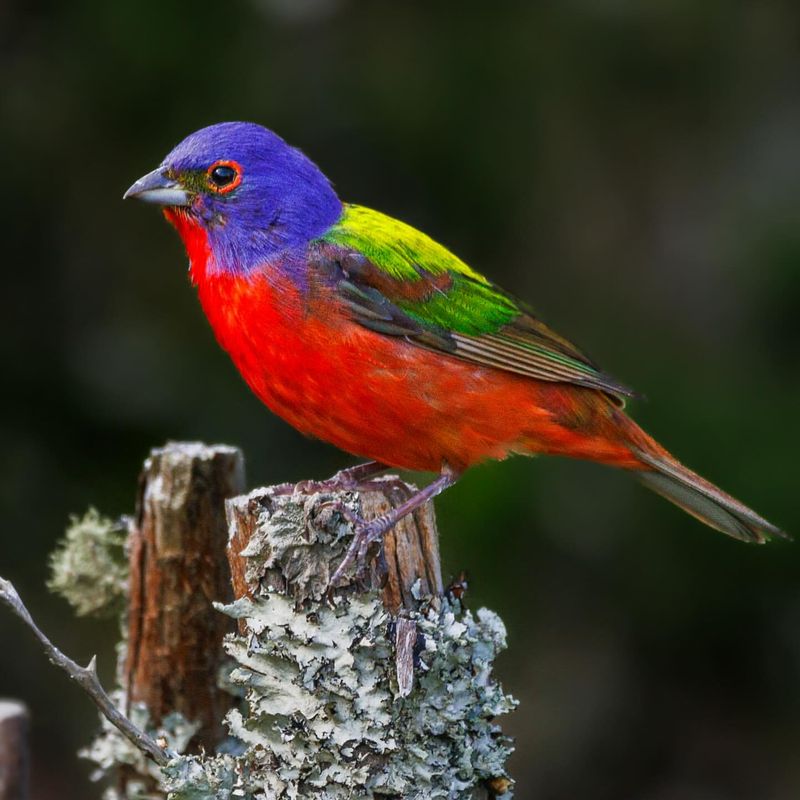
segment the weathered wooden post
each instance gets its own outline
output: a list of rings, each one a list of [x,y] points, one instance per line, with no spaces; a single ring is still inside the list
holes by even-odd
[[[29,738],[29,714],[25,705],[15,700],[0,699],[0,800],[29,800],[29,773],[30,767]]]
[[[214,609],[214,604],[231,598],[231,584],[226,560],[227,528],[224,506],[225,500],[244,491],[244,466],[241,452],[236,448],[188,443],[172,443],[152,451],[142,470],[136,514],[129,538],[129,586],[127,656],[124,663],[124,686],[129,704],[140,703],[146,707],[151,725],[159,726],[167,715],[176,712],[198,727],[191,745],[212,751],[224,737],[223,718],[234,699],[218,686],[218,676],[223,657],[222,640],[231,623]]]

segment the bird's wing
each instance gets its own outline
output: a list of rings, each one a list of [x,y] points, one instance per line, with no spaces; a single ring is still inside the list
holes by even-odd
[[[347,205],[340,221],[312,245],[309,255],[310,266],[331,276],[344,303],[357,323],[387,336],[396,336],[477,364],[488,366],[545,381],[569,383],[601,390],[620,401],[635,393],[603,372],[579,349],[538,320],[524,305],[480,275],[439,244],[412,227],[373,210]]]

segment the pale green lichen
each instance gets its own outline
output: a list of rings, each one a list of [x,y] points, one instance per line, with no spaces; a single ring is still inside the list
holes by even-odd
[[[245,788],[245,783],[239,760],[230,755],[220,755],[214,758],[182,757],[175,759],[163,769],[162,787],[169,797],[175,800],[231,800],[235,798],[251,798],[252,796]]]
[[[250,792],[269,798],[319,798],[323,800],[356,797],[397,796],[412,800],[470,797],[487,779],[506,776],[505,764],[512,746],[493,722],[494,716],[511,711],[516,704],[491,677],[492,660],[505,645],[505,629],[497,616],[483,609],[475,616],[444,600],[439,611],[430,606],[414,615],[421,646],[417,688],[406,698],[397,697],[391,628],[385,611],[376,595],[351,599],[346,608],[321,608],[310,621],[306,614],[298,613],[286,596],[271,594],[254,602],[245,599],[225,608],[226,613],[245,621],[251,637],[230,637],[226,648],[239,664],[231,679],[248,690],[248,714],[233,710],[227,719],[232,734],[246,743],[250,759]]]
[[[128,534],[127,519],[114,521],[99,514],[94,508],[90,508],[82,517],[72,516],[64,537],[50,557],[51,575],[47,585],[54,592],[65,598],[73,607],[78,615],[112,616],[121,612],[125,604],[129,571],[125,547]]]
[[[90,778],[95,781],[108,780],[110,785],[104,791],[104,800],[154,800],[154,786],[161,786],[166,778],[162,769],[150,760],[106,719],[101,716],[101,732],[89,746],[79,751],[79,755],[97,765]],[[197,731],[197,726],[178,713],[168,714],[159,726],[152,726],[147,708],[142,703],[135,703],[128,709],[127,716],[139,728],[147,731],[169,751],[179,754],[169,765],[178,764],[190,741]],[[124,790],[113,785],[121,767],[127,767]],[[123,707],[124,696],[121,690],[112,693],[112,698],[118,706]]]
[[[335,604],[315,602],[344,543],[338,517],[323,525],[313,511],[323,498],[272,497],[258,518],[258,528],[245,551],[253,579],[277,571],[289,580],[280,590],[263,584],[259,597],[241,599],[220,609],[245,625],[245,635],[228,637],[225,647],[236,663],[229,681],[245,690],[246,707],[229,713],[227,721],[231,734],[245,744],[246,779],[242,790],[266,800],[316,798],[323,800],[396,796],[409,800],[485,796],[484,781],[506,776],[505,762],[511,751],[511,741],[502,736],[493,718],[514,709],[515,701],[504,693],[491,674],[494,658],[505,645],[505,629],[497,615],[483,609],[474,615],[455,601],[420,598],[419,609],[406,613],[417,627],[416,685],[407,698],[399,695],[395,667],[394,625],[376,590],[340,596]]]

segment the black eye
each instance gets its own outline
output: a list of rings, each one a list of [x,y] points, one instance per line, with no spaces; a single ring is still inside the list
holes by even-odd
[[[210,176],[212,181],[217,187],[222,188],[232,183],[235,179],[237,174],[235,168],[228,166],[217,166],[211,171]]]
[[[236,162],[230,161],[220,161],[215,163],[208,169],[207,178],[209,187],[212,191],[222,194],[229,192],[236,188],[241,181],[241,168]]]

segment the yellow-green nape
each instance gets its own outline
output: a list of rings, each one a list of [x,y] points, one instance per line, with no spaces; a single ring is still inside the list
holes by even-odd
[[[420,280],[419,267],[434,276],[449,272],[461,275],[488,286],[489,281],[462,261],[445,247],[415,228],[389,216],[361,206],[345,204],[342,218],[322,237],[328,242],[351,248],[363,254],[394,279],[407,280]]]

